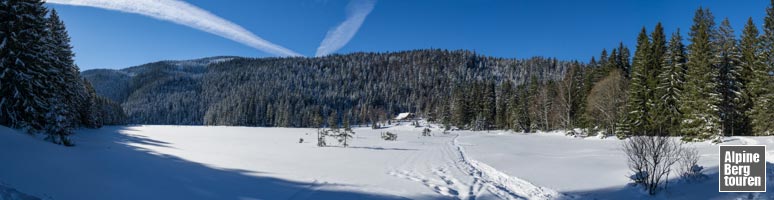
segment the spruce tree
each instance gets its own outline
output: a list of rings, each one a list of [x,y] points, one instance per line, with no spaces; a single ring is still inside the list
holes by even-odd
[[[720,94],[721,100],[719,107],[724,135],[737,135],[742,134],[746,135],[747,131],[742,128],[743,118],[742,108],[741,83],[738,77],[740,76],[739,71],[741,71],[739,64],[741,56],[738,49],[734,32],[727,18],[721,22],[715,37],[716,46],[718,47],[716,55],[716,64],[719,68],[718,85],[718,93]]]
[[[573,82],[575,82],[572,94],[573,95],[571,119],[572,119],[572,128],[579,127],[587,127],[587,120],[582,117],[582,113],[585,108],[587,104],[586,98],[588,93],[591,89],[591,83],[587,82],[588,78],[590,69],[584,66],[580,63],[576,61],[570,66],[574,66],[580,69],[575,71],[576,75],[573,76],[574,78]]]
[[[471,106],[469,104],[467,92],[461,85],[462,84],[458,84],[453,88],[452,103],[452,107],[453,113],[452,111],[453,124],[456,124],[458,127],[463,128],[469,124],[471,118],[470,114],[471,110]]]
[[[758,49],[758,37],[759,33],[757,28],[750,17],[745,25],[739,45],[740,59],[740,70],[738,79],[740,83],[741,97],[740,108],[739,112],[743,114],[738,122],[742,133],[738,133],[747,135],[752,134],[752,115],[751,111],[753,107],[753,99],[758,96],[756,91],[758,87],[756,84],[758,79],[754,78],[756,74],[765,71],[760,58],[761,55]]]
[[[722,133],[722,128],[720,119],[718,106],[721,100],[717,88],[717,80],[719,71],[715,65],[715,48],[712,42],[713,41],[712,34],[715,26],[713,14],[707,9],[699,8],[695,14],[694,21],[689,35],[691,43],[688,47],[688,57],[685,89],[681,101],[680,109],[683,113],[684,118],[681,122],[681,132],[684,136],[683,140],[693,141],[697,141],[709,139],[714,139],[717,141]]]
[[[482,111],[481,112],[484,121],[482,129],[485,130],[489,130],[492,124],[494,124],[496,116],[496,100],[495,85],[494,81],[487,81],[487,82],[480,84],[484,87],[480,89],[482,94],[481,107]]]
[[[650,52],[650,44],[646,29],[643,27],[637,39],[637,46],[632,67],[631,79],[628,94],[627,109],[627,114],[624,120],[624,124],[620,125],[622,133],[620,134],[629,135],[634,134],[639,135],[644,134],[648,125],[648,95],[650,92],[650,88],[648,88],[648,59]]]
[[[57,89],[57,103],[61,104],[64,116],[67,118],[67,128],[75,127],[82,124],[88,127],[97,127],[93,120],[83,121],[83,119],[94,118],[94,116],[83,116],[86,115],[94,115],[97,113],[87,113],[82,102],[90,101],[94,101],[96,95],[89,96],[83,81],[80,77],[80,71],[74,62],[72,48],[70,44],[70,39],[63,21],[61,21],[56,10],[52,9],[47,23],[49,30],[48,44],[52,55],[52,66],[58,73],[54,82]]]
[[[663,116],[663,115],[667,106],[659,98],[664,95],[664,91],[658,90],[659,83],[658,76],[663,67],[663,61],[667,51],[667,46],[666,37],[661,23],[658,23],[651,34],[651,38],[652,42],[650,44],[649,53],[647,56],[646,75],[645,80],[647,91],[646,95],[647,107],[645,129],[648,132],[653,132],[657,131],[662,132],[669,127],[666,126],[667,121]]]
[[[349,115],[346,115],[343,120],[342,122],[342,126],[345,131],[352,131],[350,124],[350,119]]]
[[[681,113],[678,106],[678,102],[683,91],[683,87],[686,70],[685,46],[682,42],[682,37],[680,34],[680,29],[673,33],[669,42],[666,53],[663,60],[662,68],[658,77],[659,83],[657,89],[659,95],[657,97],[661,106],[663,121],[663,130],[672,135],[677,134],[679,130],[680,121],[682,120]]]
[[[535,128],[536,124],[535,122],[537,119],[531,111],[531,107],[534,104],[535,96],[539,86],[538,85],[537,78],[533,76],[528,83],[526,83],[518,87],[517,93],[514,97],[514,108],[511,110],[514,110],[512,118],[516,121],[515,124],[515,131],[522,131],[527,133],[531,133]]]
[[[659,72],[662,68],[664,58],[668,50],[667,47],[667,41],[662,24],[659,22],[655,27],[650,37],[652,42],[649,50],[651,51],[648,58],[648,62],[647,70],[649,87],[654,88],[657,84],[658,80],[654,78],[658,76]]]
[[[619,61],[619,56],[618,49],[613,49],[611,52],[611,53],[607,60],[607,66],[609,66],[611,68],[617,68],[621,67]]]
[[[625,46],[624,46],[623,42],[619,42],[618,52],[619,52],[616,58],[619,67],[624,73],[625,77],[630,77],[631,69],[632,68],[629,58],[630,60],[630,50]]]
[[[41,0],[7,0],[0,4],[0,95],[0,125],[27,129],[31,132],[42,130],[49,123],[46,115],[51,110],[49,104],[54,96],[51,82],[52,74],[50,52],[45,39],[48,35],[47,31],[46,16],[47,11]]]
[[[73,118],[73,123],[78,123],[91,128],[97,128],[101,126],[96,119],[97,115],[94,111],[90,111],[89,107],[93,105],[97,98],[96,92],[94,93],[90,83],[80,77],[80,70],[73,59],[74,54],[70,42],[70,37],[63,21],[59,19],[59,15],[57,11],[52,8],[48,23],[52,38],[53,50],[54,57],[59,64],[56,65],[62,70],[62,78],[65,83],[60,92],[67,107],[70,117]]]
[[[767,14],[764,19],[763,34],[760,38],[759,45],[761,53],[760,57],[761,63],[760,67],[753,71],[754,75],[754,80],[752,85],[755,87],[753,90],[756,95],[753,99],[753,106],[750,112],[751,113],[753,134],[758,135],[774,135],[774,113],[772,110],[774,110],[774,81],[772,77],[774,72],[774,0],[772,0],[771,4],[767,9]]]
[[[339,125],[338,112],[334,110],[330,115],[328,118],[328,125],[330,129],[338,130],[339,129]]]
[[[99,115],[101,114],[97,108],[99,104],[98,102],[99,98],[96,92],[91,83],[87,80],[83,78],[82,82],[85,92],[85,98],[80,102],[80,106],[79,110],[80,120],[86,127],[93,128],[98,128],[102,127],[103,123],[102,119]]]
[[[512,113],[511,106],[512,102],[511,102],[513,94],[513,86],[511,81],[504,81],[499,88],[499,92],[497,98],[496,121],[496,127],[503,129],[508,129],[512,128],[511,123],[512,123],[511,119],[509,115],[511,111]]]

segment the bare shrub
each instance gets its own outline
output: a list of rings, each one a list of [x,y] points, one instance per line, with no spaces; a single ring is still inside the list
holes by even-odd
[[[422,136],[432,136],[431,131],[429,128],[425,128],[422,132]]]
[[[396,141],[397,139],[397,134],[396,134],[389,132],[382,132],[381,134],[381,138],[386,141]]]
[[[328,130],[322,129],[318,129],[317,136],[317,146],[319,147],[323,147],[327,146],[326,139],[326,137],[330,134]]]
[[[694,181],[699,180],[704,177],[704,174],[702,173],[703,167],[698,165],[699,155],[698,151],[694,148],[685,148],[681,154],[681,158],[679,162],[679,166],[680,174],[681,178],[686,181]]]
[[[650,195],[655,195],[661,187],[666,188],[667,186],[662,182],[667,179],[671,171],[673,165],[677,163],[680,159],[682,148],[682,143],[665,136],[633,136],[623,143],[622,148],[627,156],[628,164],[630,169],[633,174],[631,177],[635,183],[640,184],[647,190]]]

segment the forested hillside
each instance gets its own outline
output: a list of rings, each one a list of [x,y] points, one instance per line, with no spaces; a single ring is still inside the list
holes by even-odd
[[[340,124],[343,119],[355,124],[364,124],[388,119],[398,112],[416,112],[427,117],[442,119],[451,113],[453,99],[483,96],[477,93],[495,90],[505,85],[515,86],[527,83],[532,79],[541,83],[561,79],[567,69],[584,67],[580,62],[565,62],[547,58],[535,58],[523,60],[493,58],[475,54],[469,51],[418,50],[394,53],[360,53],[313,58],[267,58],[259,59],[228,57],[218,57],[187,61],[163,61],[120,70],[92,70],[83,72],[84,77],[94,83],[97,92],[122,104],[127,113],[130,123],[149,124],[186,124],[303,127],[318,126],[332,117]],[[496,97],[492,96],[492,105],[486,105],[494,109]],[[464,120],[472,124],[474,118]]]

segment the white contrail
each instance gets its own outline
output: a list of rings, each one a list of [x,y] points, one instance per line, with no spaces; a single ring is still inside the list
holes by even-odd
[[[185,2],[178,0],[47,0],[48,3],[78,6],[86,6],[144,15],[158,19],[168,21],[200,30],[226,38],[269,53],[280,56],[303,56],[293,51],[265,40],[257,36],[240,26],[219,17],[207,11]]]
[[[317,50],[316,55],[318,57],[330,54],[338,50],[348,43],[352,39],[359,29],[367,16],[368,16],[375,6],[376,0],[352,0],[347,7],[347,19],[336,27],[328,31],[326,36]]]

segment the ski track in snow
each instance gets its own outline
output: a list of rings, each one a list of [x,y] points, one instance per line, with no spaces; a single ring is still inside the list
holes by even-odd
[[[501,199],[571,199],[576,197],[568,196],[547,188],[536,186],[529,182],[509,175],[498,170],[484,163],[472,159],[466,154],[464,149],[457,140],[460,136],[458,133],[454,138],[442,145],[439,153],[442,155],[417,155],[407,158],[403,161],[402,168],[416,169],[410,167],[423,164],[418,162],[427,160],[442,158],[447,165],[445,166],[436,166],[430,165],[426,167],[431,170],[431,175],[425,175],[415,170],[405,170],[397,169],[388,173],[396,177],[418,182],[444,197],[448,197],[456,199],[468,199],[473,200],[483,197],[487,192],[492,195]]]

